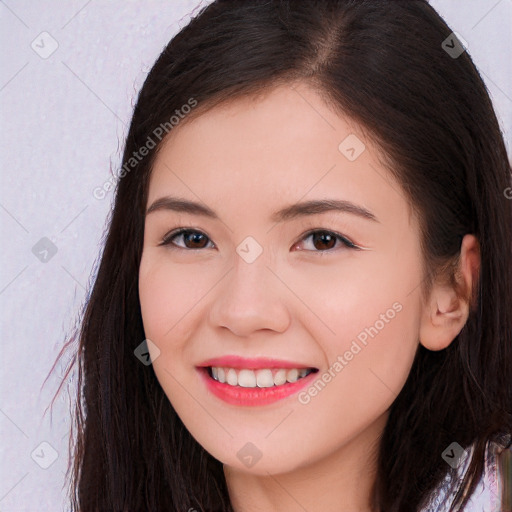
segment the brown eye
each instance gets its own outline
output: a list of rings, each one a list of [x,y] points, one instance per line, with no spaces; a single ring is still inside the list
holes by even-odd
[[[303,237],[301,241],[311,239],[313,249],[300,249],[303,250],[308,250],[314,252],[326,252],[334,248],[338,241],[346,248],[352,248],[357,249],[358,247],[349,240],[339,234],[330,231],[322,230],[316,230],[310,232]],[[296,248],[300,243],[295,245]]]
[[[327,249],[331,249],[335,246],[337,241],[336,237],[329,233],[318,232],[314,234],[313,233],[312,238],[314,247],[319,250]]]
[[[299,250],[306,250],[312,252],[328,252],[336,248],[337,242],[341,242],[342,248],[349,248],[358,249],[359,247],[340,234],[325,230],[314,230],[306,234],[299,243],[295,244],[293,248],[299,248]],[[211,244],[210,248],[215,247],[207,235],[197,230],[183,228],[173,231],[165,236],[159,245],[180,249],[203,249],[208,248],[208,243]],[[312,241],[311,248],[301,249],[300,246],[302,242],[309,239]],[[181,244],[175,241],[181,239]]]
[[[206,247],[209,239],[205,234],[199,231],[187,229],[180,229],[182,230],[172,232],[164,237],[163,241],[158,245],[173,245],[178,248],[191,249],[202,249]],[[176,244],[175,240],[181,237],[183,240],[183,245]]]

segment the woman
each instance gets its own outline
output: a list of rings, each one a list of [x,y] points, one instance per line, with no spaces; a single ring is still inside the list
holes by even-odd
[[[387,1],[320,0],[307,2],[218,0],[205,8],[171,40],[152,68],[140,92],[128,133],[107,239],[79,333],[79,390],[72,498],[74,510],[202,510],[206,511],[301,510],[364,511],[463,510],[498,510],[506,481],[498,475],[498,457],[511,442],[512,278],[510,172],[502,136],[486,88],[463,45],[425,0]]]

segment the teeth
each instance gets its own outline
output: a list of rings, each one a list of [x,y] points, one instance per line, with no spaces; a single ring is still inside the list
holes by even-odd
[[[211,370],[212,377],[219,382],[233,386],[237,386],[249,388],[256,388],[254,387],[264,388],[283,385],[287,383],[292,383],[308,375],[313,370],[304,368],[298,369],[261,369],[257,370],[245,369],[240,369],[217,367],[212,367]]]
[[[226,380],[227,384],[234,386],[236,386],[238,383],[238,378],[237,374],[235,370],[231,368],[232,369],[229,369],[226,376]]]
[[[262,370],[258,370],[256,373],[256,380],[257,386],[261,388],[266,387],[270,387],[274,386],[274,380],[272,375],[272,371],[268,369],[264,369]]]
[[[254,372],[250,370],[244,369],[243,369],[239,371],[238,378],[238,385],[242,387],[256,387],[257,378]]]
[[[299,370],[298,371],[298,377],[301,378],[305,377],[308,373],[308,369],[303,368]]]
[[[279,369],[274,376],[274,381],[275,385],[282,385],[286,383],[287,371],[288,370],[283,369]]]
[[[287,381],[290,382],[296,382],[298,379],[298,370],[296,369],[289,369],[287,373]]]

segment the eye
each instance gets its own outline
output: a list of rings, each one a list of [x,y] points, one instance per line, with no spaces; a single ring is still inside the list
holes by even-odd
[[[178,248],[187,249],[200,249],[205,248],[205,241],[209,240],[208,236],[201,232],[193,229],[180,228],[171,232],[164,236],[164,237],[159,245],[162,246],[169,245],[173,245]],[[183,238],[183,242],[186,246],[179,245],[174,242],[174,240],[181,237]],[[186,245],[191,243],[191,246]]]
[[[301,250],[308,250],[314,252],[326,252],[334,248],[337,241],[341,242],[343,247],[353,249],[359,249],[359,247],[343,236],[335,232],[324,230],[314,230],[307,233],[306,235],[302,237],[301,241],[311,239],[313,249],[298,249]],[[301,242],[294,244],[293,248],[297,248]]]
[[[318,229],[309,232],[304,235],[301,240],[293,245],[294,249],[299,247],[301,242],[311,238],[313,249],[297,249],[300,250],[306,250],[312,252],[326,252],[332,249],[336,246],[336,242],[340,242],[345,248],[356,249],[361,248],[340,234],[331,231]],[[202,249],[207,248],[209,237],[202,232],[197,230],[184,228],[180,228],[165,235],[159,246],[175,246],[172,248],[191,249]],[[175,239],[182,238],[183,245],[175,243]],[[210,240],[211,248],[215,246]]]

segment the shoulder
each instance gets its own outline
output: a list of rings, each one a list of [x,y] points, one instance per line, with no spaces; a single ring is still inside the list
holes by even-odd
[[[501,498],[505,484],[499,465],[499,456],[510,441],[510,435],[503,435],[495,440],[488,441],[486,445],[484,467],[484,472],[475,490],[462,512],[501,512]],[[448,512],[454,497],[458,490],[458,485],[452,486],[450,474],[448,471],[443,481],[431,494],[427,505],[422,508],[417,512]],[[460,484],[467,471],[475,446],[471,445],[459,456],[457,464],[458,483]]]

